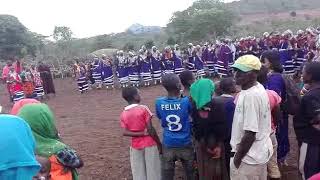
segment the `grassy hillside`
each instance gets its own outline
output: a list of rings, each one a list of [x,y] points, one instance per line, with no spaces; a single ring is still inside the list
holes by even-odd
[[[230,3],[228,3],[228,6],[235,12],[241,15],[249,14],[264,13],[277,13],[289,11],[303,10],[320,8],[320,0],[240,0],[242,1],[237,1]]]

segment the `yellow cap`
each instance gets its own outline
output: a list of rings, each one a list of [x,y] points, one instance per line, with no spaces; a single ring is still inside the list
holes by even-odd
[[[241,70],[239,71],[247,72],[255,70],[260,70],[262,65],[259,58],[253,55],[246,55],[239,57],[231,67],[235,68]]]

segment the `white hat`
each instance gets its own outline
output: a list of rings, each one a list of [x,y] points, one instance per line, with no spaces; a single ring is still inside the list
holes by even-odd
[[[301,35],[305,32],[304,31],[300,29],[300,30],[297,31],[297,35]]]
[[[270,34],[268,32],[264,32],[263,35],[265,37],[269,37]]]
[[[134,56],[135,55],[134,52],[130,51],[127,53],[131,56]]]

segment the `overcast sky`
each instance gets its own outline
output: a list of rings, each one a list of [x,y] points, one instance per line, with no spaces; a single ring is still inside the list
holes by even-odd
[[[0,14],[8,14],[16,16],[29,30],[45,35],[51,35],[55,25],[62,26],[66,26],[70,27],[74,34],[74,36],[79,38],[124,31],[126,28],[135,23],[139,23],[143,25],[150,25],[165,26],[170,18],[173,12],[183,10],[190,6],[194,0],[1,0],[0,7]],[[226,3],[234,0],[225,0]]]

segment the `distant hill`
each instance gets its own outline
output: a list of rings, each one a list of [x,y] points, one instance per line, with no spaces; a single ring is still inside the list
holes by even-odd
[[[227,3],[228,8],[229,7],[235,12],[241,15],[253,14],[260,13],[278,13],[290,11],[305,10],[310,9],[315,9],[320,8],[320,0],[239,0],[241,1],[236,1],[231,3]]]
[[[152,33],[160,33],[162,28],[158,26],[144,26],[140,24],[134,24],[130,26],[127,30],[127,32],[130,32],[134,34]]]

